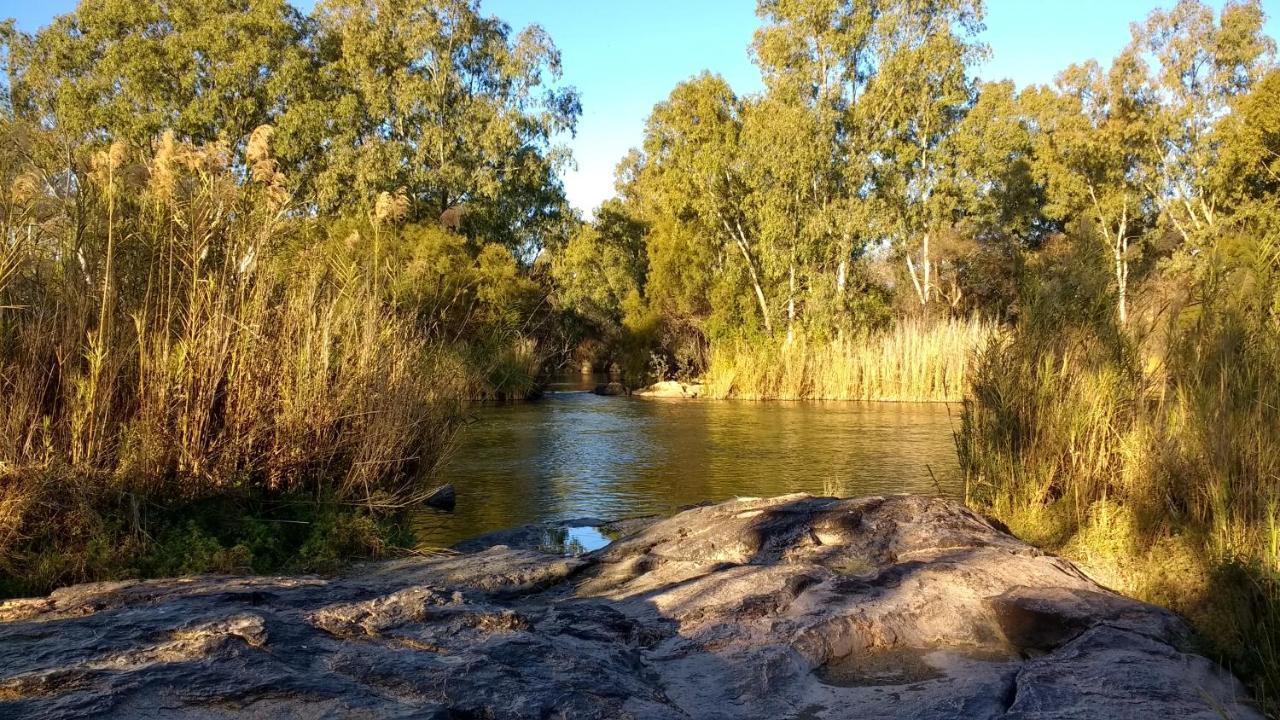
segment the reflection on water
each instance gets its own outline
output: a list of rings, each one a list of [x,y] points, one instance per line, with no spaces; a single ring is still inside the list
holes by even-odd
[[[959,496],[962,492],[947,406],[937,404],[696,401],[662,401],[596,396],[583,391],[599,380],[587,377],[575,383],[555,385],[540,402],[478,407],[443,478],[457,488],[457,508],[452,514],[425,510],[415,517],[415,530],[424,545],[446,546],[478,534],[529,523],[591,517],[609,520],[671,511],[687,505],[739,496],[766,496],[798,491],[845,496],[902,492],[940,493]]]
[[[601,532],[600,528],[593,526],[570,526],[566,527],[547,527],[542,549],[548,553],[576,556],[602,548],[610,543],[611,539]]]

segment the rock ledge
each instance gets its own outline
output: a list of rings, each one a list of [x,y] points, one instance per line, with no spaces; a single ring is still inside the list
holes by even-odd
[[[572,558],[501,545],[473,553],[366,565],[341,577],[201,577],[70,586],[43,598],[0,603],[0,717],[263,718],[360,717],[467,718],[1064,718],[1259,718],[1236,679],[1190,649],[1188,629],[1177,616],[1102,589],[1065,560],[1039,553],[955,502],[907,495],[841,500],[798,495],[698,507],[646,526],[596,552]]]

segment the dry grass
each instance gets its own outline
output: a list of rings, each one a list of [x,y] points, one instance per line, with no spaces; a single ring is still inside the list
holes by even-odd
[[[1017,332],[995,338],[976,358],[971,396],[966,400],[959,445],[970,501],[1004,520],[1018,536],[1072,558],[1110,587],[1187,614],[1218,657],[1246,677],[1272,713],[1280,709],[1280,562],[1277,511],[1280,503],[1280,336],[1274,320],[1242,291],[1205,293],[1213,300],[1174,314],[1163,333],[1140,334],[1050,317],[1051,307],[1034,308]],[[1232,279],[1234,288],[1270,288],[1268,282],[1243,282],[1239,272]],[[1256,269],[1249,277],[1265,277],[1271,269]]]
[[[385,303],[373,279],[350,256],[299,253],[306,225],[292,215],[264,138],[255,133],[252,181],[239,179],[223,147],[188,147],[166,136],[153,157],[131,157],[120,145],[98,152],[73,195],[32,181],[33,170],[0,155],[0,311],[0,505],[0,570],[22,571],[24,543],[55,536],[70,547],[83,546],[108,507],[195,501],[207,498],[298,495],[381,508],[412,503],[451,442],[455,414],[451,399],[467,392],[454,355]]]
[[[916,319],[904,319],[888,329],[825,341],[798,336],[789,343],[755,344],[743,341],[712,347],[710,366],[705,377],[708,396],[717,398],[851,400],[941,402],[961,400],[966,387],[966,371],[970,356],[996,331],[994,323],[975,318],[932,322]]]

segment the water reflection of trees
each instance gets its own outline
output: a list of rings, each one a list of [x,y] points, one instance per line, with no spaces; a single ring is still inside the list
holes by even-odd
[[[445,545],[478,533],[533,522],[595,516],[606,519],[670,511],[686,505],[738,495],[771,495],[800,491],[847,496],[899,492],[935,492],[927,465],[932,467],[943,490],[958,495],[961,491],[947,410],[941,405],[848,403],[659,402],[577,395],[553,395],[540,403],[480,408],[446,472],[460,494],[454,515],[430,514],[419,519],[420,536]]]

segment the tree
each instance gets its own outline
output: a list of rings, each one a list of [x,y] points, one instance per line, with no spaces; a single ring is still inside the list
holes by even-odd
[[[122,141],[147,147],[166,130],[172,130],[180,139],[201,144],[217,141],[238,142],[261,124],[272,122],[281,109],[278,100],[286,86],[306,80],[289,72],[305,54],[302,17],[284,0],[174,0],[162,3],[141,3],[130,0],[83,0],[73,13],[57,17],[47,29],[11,45],[14,51],[13,105],[20,116],[55,128],[76,141]]]
[[[788,340],[793,337],[801,285],[808,285],[805,295],[814,307],[826,296],[835,296],[835,313],[843,314],[850,263],[862,244],[855,209],[863,199],[856,195],[865,184],[867,164],[862,153],[850,152],[847,113],[856,100],[866,79],[866,57],[876,10],[871,4],[761,0],[756,11],[765,23],[755,34],[751,50],[767,85],[765,95],[749,105],[744,117],[743,138],[763,241],[776,271],[786,276]],[[825,277],[832,277],[831,290],[824,293]],[[777,152],[778,147],[789,147],[788,153]]]
[[[1149,210],[1148,179],[1143,172],[1153,164],[1154,101],[1145,85],[1145,67],[1132,48],[1121,54],[1107,73],[1094,61],[1071,66],[1058,77],[1059,93],[1043,87],[1023,94],[1037,130],[1036,171],[1047,192],[1046,214],[1064,221],[1085,218],[1092,224],[1092,231],[1102,238],[1112,258],[1117,299],[1116,315],[1121,325],[1127,321],[1129,273],[1133,244]]]
[[[906,258],[908,272],[920,304],[927,305],[934,297],[936,289],[930,245],[931,236],[953,216],[954,208],[943,189],[950,170],[940,156],[943,143],[963,117],[973,100],[974,88],[965,68],[986,51],[973,38],[982,27],[983,9],[980,0],[901,0],[883,5],[876,21],[873,49],[875,70],[855,111],[860,148],[872,157],[876,204],[887,217],[882,231]]]
[[[11,118],[13,114],[13,109],[11,99],[11,90],[12,80],[15,70],[13,62],[13,46],[19,35],[16,30],[16,24],[13,19],[0,21],[0,116]]]
[[[1236,98],[1232,113],[1224,118],[1217,130],[1221,144],[1219,163],[1214,168],[1214,176],[1210,183],[1218,195],[1224,198],[1229,211],[1239,212],[1242,205],[1254,200],[1274,199],[1280,195],[1280,69],[1273,69],[1245,95]]]
[[[1149,91],[1154,104],[1150,137],[1152,166],[1146,174],[1147,192],[1186,243],[1191,243],[1195,236],[1216,226],[1223,196],[1209,181],[1221,144],[1213,128],[1229,111],[1234,98],[1246,94],[1270,67],[1276,43],[1263,32],[1264,13],[1258,0],[1227,3],[1216,24],[1213,10],[1198,0],[1182,0],[1171,11],[1154,10],[1144,24],[1135,24],[1128,55],[1153,58],[1155,65]]]
[[[604,203],[596,212],[594,222],[581,225],[564,246],[553,250],[551,256],[552,275],[562,307],[577,313],[592,323],[600,333],[606,335],[623,325],[628,304],[637,302],[645,284],[648,268],[644,239],[647,228],[644,223],[633,217],[620,200],[612,199]]]
[[[559,86],[560,55],[548,35],[537,25],[515,34],[502,20],[481,15],[478,0],[434,0],[419,4],[396,0],[324,0],[315,8],[315,80],[289,99],[290,106],[280,124],[282,153],[306,167],[319,211],[338,212],[369,205],[378,193],[403,187],[411,202],[410,219],[434,219],[453,209],[465,234],[494,240],[530,259],[535,255],[545,232],[560,223],[567,210],[558,174],[569,156],[553,142],[560,133],[573,132],[581,108],[574,89]]]
[[[1013,297],[1017,257],[1024,250],[1039,247],[1045,238],[1060,227],[1044,216],[1044,189],[1036,179],[1033,166],[1036,132],[1012,81],[982,83],[978,86],[976,100],[941,146],[939,154],[950,169],[949,181],[944,189],[955,212],[953,227],[940,236],[935,244],[938,260],[937,276],[942,295],[953,309],[959,309],[970,295],[985,311],[1003,312]]]
[[[766,333],[772,333],[772,312],[760,261],[760,239],[750,211],[750,188],[744,169],[742,150],[742,104],[722,77],[705,73],[676,87],[667,100],[656,106],[646,126],[644,160],[635,181],[644,211],[660,232],[665,232],[668,238],[715,244],[714,250],[729,246],[741,259]],[[693,251],[686,254],[694,258],[704,253]]]

